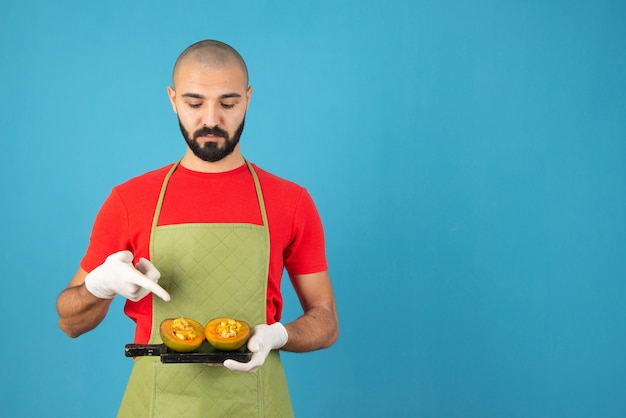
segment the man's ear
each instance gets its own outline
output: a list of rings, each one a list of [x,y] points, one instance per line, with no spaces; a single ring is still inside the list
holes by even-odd
[[[174,112],[177,113],[177,110],[175,102],[176,94],[175,90],[173,87],[169,86],[167,88],[168,95]]]
[[[246,108],[248,107],[251,99],[253,88],[253,86],[249,86],[246,92],[246,99],[247,103],[246,104]]]

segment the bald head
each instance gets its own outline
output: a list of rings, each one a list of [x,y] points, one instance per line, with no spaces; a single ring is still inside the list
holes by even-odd
[[[190,63],[208,69],[219,69],[233,65],[237,67],[243,72],[247,86],[248,80],[248,74],[246,65],[240,54],[232,47],[222,42],[214,40],[204,40],[191,45],[185,49],[178,58],[174,67],[172,77],[175,86],[177,73],[182,66]]]

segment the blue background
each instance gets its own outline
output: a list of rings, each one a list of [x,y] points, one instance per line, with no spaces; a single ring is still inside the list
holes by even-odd
[[[115,415],[132,365],[122,349],[133,337],[133,325],[122,313],[122,300],[116,299],[107,319],[94,331],[72,341],[58,329],[54,301],[79,266],[97,210],[115,183],[179,159],[185,148],[165,92],[174,60],[187,45],[208,37],[231,43],[246,58],[255,89],[242,142],[245,155],[260,166],[308,187],[324,220],[341,324],[341,338],[329,351],[284,355],[297,417],[617,417],[626,414],[626,224],[626,6],[620,1],[387,1],[121,1],[40,1],[5,2],[0,11],[2,98],[0,102],[0,206],[3,332],[0,415],[15,417],[110,417]],[[299,307],[287,280],[285,321],[299,316]]]

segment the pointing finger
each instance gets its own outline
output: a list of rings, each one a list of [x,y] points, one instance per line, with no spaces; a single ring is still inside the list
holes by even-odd
[[[166,291],[159,285],[155,282],[144,276],[140,273],[136,274],[138,275],[134,275],[132,282],[136,285],[140,287],[144,288],[152,292],[158,296],[166,302],[170,301],[171,298],[168,292]]]

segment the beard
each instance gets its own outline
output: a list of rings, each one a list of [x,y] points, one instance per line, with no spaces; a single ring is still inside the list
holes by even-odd
[[[191,135],[184,127],[179,119],[178,119],[181,132],[188,146],[197,157],[208,162],[216,162],[221,160],[232,153],[239,142],[242,133],[244,128],[245,120],[245,115],[244,118],[239,126],[236,130],[231,138],[228,132],[216,126],[212,128],[204,127],[197,130]],[[224,138],[224,145],[222,146],[215,142],[210,142],[200,143],[196,138],[209,135],[217,136]]]

